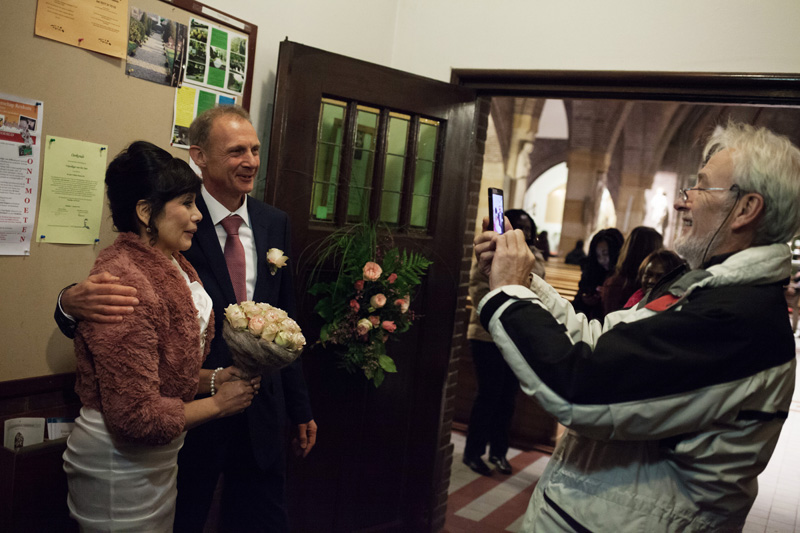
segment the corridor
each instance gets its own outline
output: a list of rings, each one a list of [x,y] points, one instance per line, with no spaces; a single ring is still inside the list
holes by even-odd
[[[511,449],[507,457],[514,470],[511,476],[503,476],[496,473],[491,477],[481,476],[473,472],[461,462],[466,437],[461,432],[452,432],[452,441],[455,447],[450,483],[447,514],[444,533],[495,533],[520,531],[523,516],[534,488],[549,459],[547,454],[535,451],[527,452]],[[789,416],[782,431],[778,444],[767,468],[759,478],[759,493],[742,533],[800,533],[800,450],[800,387],[796,386]],[[796,351],[800,356],[800,339],[795,338]]]

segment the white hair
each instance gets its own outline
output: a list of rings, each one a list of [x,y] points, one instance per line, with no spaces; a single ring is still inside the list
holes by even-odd
[[[788,242],[796,235],[800,226],[800,150],[785,136],[776,134],[764,128],[729,121],[727,126],[717,128],[707,143],[704,152],[704,161],[720,150],[729,149],[734,164],[733,181],[743,193],[752,192],[760,194],[764,199],[764,214],[757,226],[753,245],[760,245]]]

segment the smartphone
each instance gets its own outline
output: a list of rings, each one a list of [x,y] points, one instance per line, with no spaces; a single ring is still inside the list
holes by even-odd
[[[499,234],[504,234],[504,198],[502,189],[494,188],[488,188],[489,212],[491,223],[491,229]]]

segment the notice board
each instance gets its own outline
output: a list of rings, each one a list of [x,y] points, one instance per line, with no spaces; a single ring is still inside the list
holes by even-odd
[[[0,92],[42,101],[44,105],[43,137],[49,135],[108,145],[108,162],[134,140],[147,140],[186,160],[189,151],[170,146],[175,98],[175,88],[126,75],[126,61],[36,36],[34,30],[37,3],[33,1],[0,0]],[[108,209],[104,198],[99,242],[94,245],[67,245],[33,242],[28,256],[0,256],[0,382],[70,372],[75,368],[72,342],[60,334],[53,320],[54,303],[61,288],[86,277],[100,250],[111,244],[115,238]],[[190,0],[129,0],[131,5],[186,25],[192,16],[248,36],[248,75],[241,101],[245,108],[249,108],[257,27],[233,16]]]

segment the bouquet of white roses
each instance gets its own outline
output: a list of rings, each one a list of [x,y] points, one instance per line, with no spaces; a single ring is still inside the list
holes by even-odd
[[[290,364],[299,356],[306,342],[298,324],[283,310],[265,303],[258,303],[251,301],[246,301],[239,304],[230,304],[225,311],[226,321],[223,326],[223,335],[228,345],[235,366],[251,377],[282,368]]]

